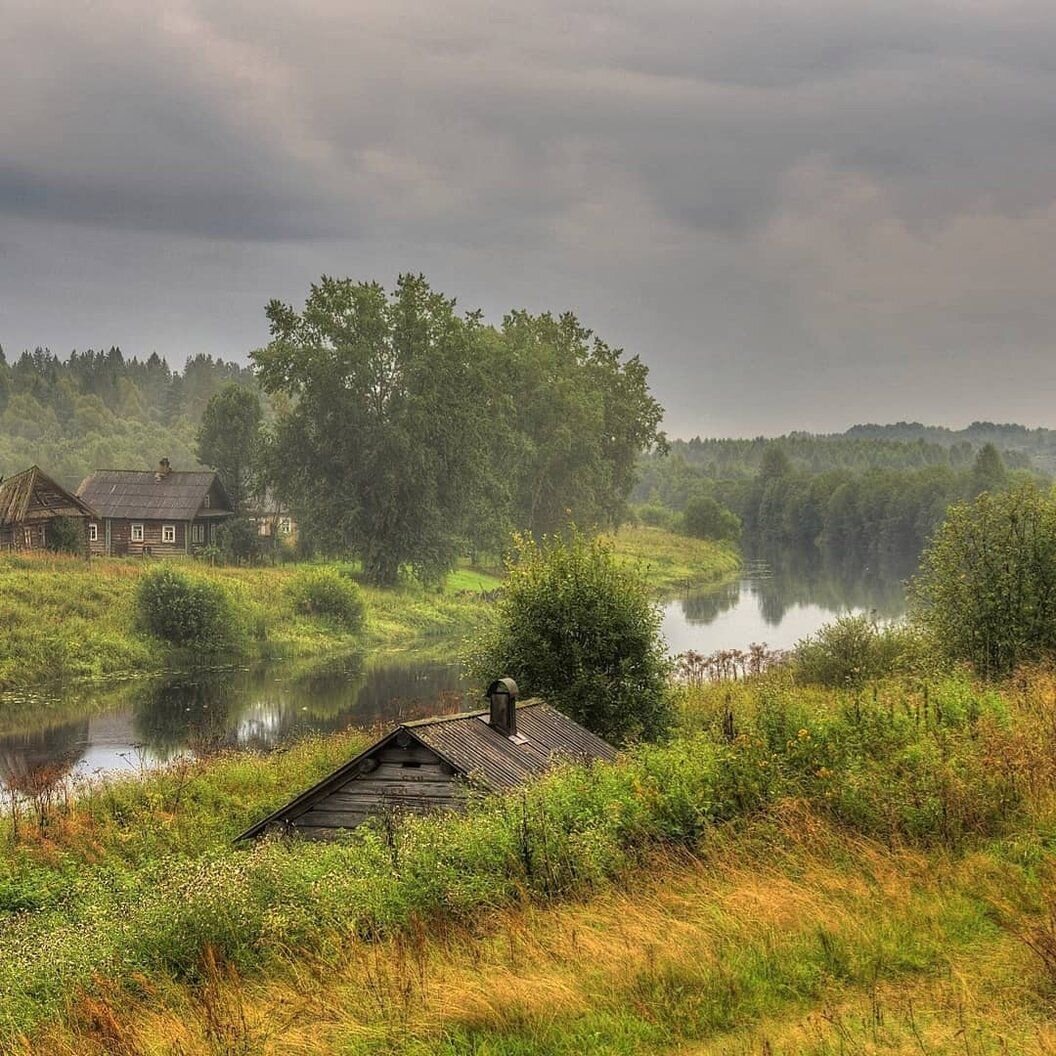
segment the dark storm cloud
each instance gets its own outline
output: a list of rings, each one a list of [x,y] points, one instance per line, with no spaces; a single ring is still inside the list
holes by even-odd
[[[837,427],[859,419],[1013,417],[1053,424],[1043,391],[1056,382],[1051,288],[1056,275],[1056,15],[1043,3],[795,2],[511,3],[307,2],[48,3],[7,0],[0,37],[0,342],[11,347],[120,342],[131,351],[157,349],[175,359],[200,350],[238,357],[265,338],[260,306],[273,294],[295,301],[321,271],[391,279],[398,269],[425,269],[436,283],[495,317],[510,306],[573,307],[603,335],[644,355],[675,432],[747,432]]]

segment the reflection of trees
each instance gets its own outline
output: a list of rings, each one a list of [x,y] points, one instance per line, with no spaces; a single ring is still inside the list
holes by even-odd
[[[776,625],[781,622],[789,608],[798,605],[813,605],[834,613],[851,608],[874,611],[881,617],[893,618],[902,614],[905,608],[905,581],[913,570],[912,562],[900,559],[891,559],[864,567],[852,560],[842,561],[787,549],[764,554],[754,553],[753,560],[765,562],[768,572],[751,581],[751,590],[758,597],[761,614],[768,624]]]
[[[0,737],[0,776],[7,787],[28,796],[37,796],[47,791],[67,775],[83,756],[88,743],[89,723],[86,719],[59,724],[29,733],[8,734]]]
[[[733,608],[739,601],[741,590],[741,581],[736,581],[711,590],[689,593],[680,599],[684,615],[688,622],[710,624],[721,614]]]
[[[851,608],[872,611],[882,618],[896,618],[905,610],[905,581],[915,570],[910,562],[891,561],[864,568],[851,561],[825,560],[816,554],[779,550],[765,553],[754,552],[746,566],[744,579],[717,589],[690,594],[680,599],[685,619],[691,623],[709,624],[738,603],[742,590],[748,589],[757,600],[761,616],[768,626],[779,626],[791,607],[811,605],[835,613]]]
[[[168,758],[187,747],[203,753],[215,750],[227,743],[236,715],[238,695],[235,690],[235,673],[227,670],[217,670],[172,678],[145,686],[133,705],[133,726],[142,743],[158,756]]]
[[[291,671],[288,665],[267,664],[240,671],[212,671],[178,677],[143,688],[133,707],[133,722],[138,738],[156,755],[166,758],[187,747],[202,754],[229,745],[270,747],[307,732],[329,732],[355,726],[367,728],[398,720],[457,710],[463,699],[458,667],[427,661],[383,661],[365,669],[360,657],[337,659]]]

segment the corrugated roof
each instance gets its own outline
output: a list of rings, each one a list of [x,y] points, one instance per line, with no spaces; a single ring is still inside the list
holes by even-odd
[[[517,737],[515,741],[486,722],[486,711],[404,724],[404,728],[463,774],[493,790],[512,787],[544,772],[561,760],[580,762],[615,758],[615,748],[541,700],[532,700],[517,706]]]
[[[0,526],[17,525],[26,520],[28,516],[85,516],[94,517],[95,513],[89,504],[65,490],[36,466],[27,469],[0,482]]]
[[[361,761],[382,747],[394,743],[403,730],[438,755],[457,772],[493,791],[511,788],[545,772],[562,761],[581,763],[615,759],[617,752],[612,746],[542,700],[529,700],[517,705],[518,740],[512,740],[485,722],[490,712],[480,711],[402,723],[351,760],[238,836],[236,840],[249,839],[288,819],[299,815],[356,775]]]
[[[214,483],[220,484],[214,471],[171,471],[163,475],[152,471],[120,470],[101,470],[93,473],[79,485],[77,495],[88,502],[102,518],[158,520],[191,520],[197,515]],[[214,508],[203,512],[211,516],[224,515],[230,510]]]

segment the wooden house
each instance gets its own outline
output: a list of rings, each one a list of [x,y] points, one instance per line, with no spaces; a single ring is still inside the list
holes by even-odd
[[[516,683],[502,678],[488,688],[489,710],[402,723],[355,758],[240,835],[239,841],[275,831],[322,840],[357,826],[371,817],[400,811],[418,813],[461,808],[471,792],[496,792],[509,789],[540,775],[562,761],[584,763],[615,758],[615,748],[540,699],[531,699],[518,704]]]
[[[48,525],[60,518],[73,519],[79,525],[87,554],[89,526],[96,513],[86,501],[68,492],[34,465],[29,469],[6,479],[0,478],[0,549],[33,550],[46,549],[49,544]]]
[[[167,459],[162,459],[156,471],[104,470],[94,472],[80,484],[76,494],[96,511],[97,517],[87,526],[92,554],[116,556],[137,555],[167,556],[190,553],[217,542],[217,527],[234,513],[231,503],[217,473],[210,471],[173,471]]]

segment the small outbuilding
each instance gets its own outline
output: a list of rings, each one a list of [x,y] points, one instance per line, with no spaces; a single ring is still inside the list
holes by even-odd
[[[517,703],[517,688],[512,679],[499,679],[488,689],[489,710],[402,723],[359,755],[238,836],[239,841],[276,832],[323,840],[355,827],[371,817],[400,811],[420,813],[462,808],[470,791],[497,792],[510,789],[542,774],[560,762],[587,763],[615,758],[616,749],[539,698]]]
[[[85,501],[63,488],[48,476],[36,465],[7,479],[0,478],[0,549],[31,550],[43,550],[49,547],[49,526],[59,519],[68,519],[76,523],[83,543],[83,553],[88,553],[88,526],[96,515],[92,507]]]

